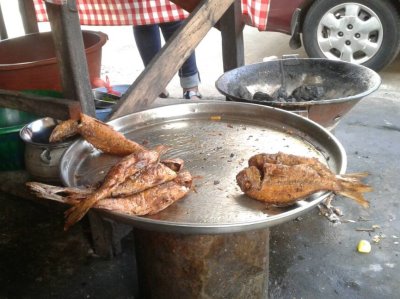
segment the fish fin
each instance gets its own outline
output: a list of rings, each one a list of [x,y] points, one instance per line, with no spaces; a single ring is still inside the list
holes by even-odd
[[[85,195],[86,194],[72,194],[65,197],[65,203],[69,204],[70,205],[75,205],[84,200],[88,197],[89,194]]]
[[[358,173],[356,174],[349,174],[345,176],[339,176],[337,177],[343,189],[363,193],[368,192],[372,192],[373,188],[370,186],[360,181],[360,178],[362,178],[365,176],[358,176],[362,173]]]
[[[360,180],[358,179],[364,178],[370,175],[369,174],[368,172],[359,172],[357,173],[353,173],[338,175],[339,178],[348,179],[355,179]]]
[[[369,202],[363,197],[362,193],[355,191],[345,190],[340,191],[336,192],[341,195],[349,198],[352,199],[365,208],[369,208]]]
[[[183,169],[184,165],[184,160],[183,160],[179,158],[175,158],[171,159],[165,159],[160,162],[169,168],[176,172],[180,172]]]
[[[364,198],[363,193],[370,192],[374,191],[372,187],[361,182],[359,180],[360,177],[359,174],[350,174],[345,177],[338,177],[338,181],[340,182],[341,188],[337,193],[341,195],[345,196],[354,200],[365,208],[369,208],[369,202]],[[364,175],[360,176],[364,178]]]
[[[152,149],[154,151],[160,154],[158,155],[161,156],[167,152],[172,149],[172,147],[165,145],[158,145]]]
[[[69,228],[80,220],[82,219],[92,206],[96,203],[97,199],[97,197],[91,196],[86,199],[81,201],[69,209],[64,213],[66,219],[65,223],[64,228],[65,231],[69,229]]]

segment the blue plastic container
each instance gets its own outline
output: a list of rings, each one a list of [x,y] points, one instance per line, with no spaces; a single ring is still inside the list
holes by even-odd
[[[96,118],[101,121],[106,121],[107,117],[110,115],[112,108],[106,108],[102,109],[96,109]]]

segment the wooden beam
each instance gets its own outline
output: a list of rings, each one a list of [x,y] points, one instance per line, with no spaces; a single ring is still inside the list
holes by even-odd
[[[188,12],[192,12],[197,6],[201,1],[202,0],[169,0],[179,6],[181,8],[187,11]],[[216,29],[220,30],[219,22],[218,20],[214,26]]]
[[[227,11],[223,16],[219,22],[221,32],[222,40],[223,67],[225,72],[244,65],[244,49],[243,32],[244,24],[242,20],[241,2],[240,0],[236,0]]]
[[[39,32],[34,5],[33,0],[18,0],[19,8],[23,25],[25,33],[26,34]]]
[[[149,107],[173,77],[184,62],[207,33],[222,16],[235,0],[203,0],[190,15],[183,25],[171,38],[131,86],[112,111],[111,119],[113,119]]]
[[[51,97],[47,97],[27,94],[16,91],[0,90],[0,107],[15,109],[35,114],[39,116],[48,117],[52,117],[56,119],[65,120],[71,118],[78,118],[81,110],[79,102],[71,99],[62,99]]]
[[[8,37],[8,36],[5,24],[3,15],[1,7],[1,4],[0,6],[0,40],[5,39],[9,38]]]
[[[63,93],[65,97],[79,100],[83,112],[88,115],[95,116],[94,96],[92,92],[89,75],[79,18],[75,0],[69,0],[64,5],[53,4],[46,2],[46,7],[52,31],[57,60],[60,68]]]

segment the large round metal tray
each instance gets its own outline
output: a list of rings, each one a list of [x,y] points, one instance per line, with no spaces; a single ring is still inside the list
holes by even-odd
[[[247,166],[247,160],[253,155],[261,152],[274,153],[281,151],[288,153],[318,158],[329,166],[335,173],[344,173],[347,165],[346,155],[344,149],[335,137],[321,126],[307,119],[290,112],[266,106],[252,104],[216,101],[172,105],[155,108],[131,114],[109,122],[115,129],[125,134],[128,138],[152,147],[158,144],[165,144],[173,147],[164,157],[178,157],[185,160],[185,168],[195,176],[195,190],[186,197],[156,215],[140,217],[130,216],[104,211],[104,215],[140,228],[177,233],[230,233],[263,228],[282,223],[295,218],[314,207],[330,194],[330,192],[320,192],[288,208],[267,208],[263,203],[249,198],[242,193],[236,183],[235,176],[242,169]],[[96,183],[104,177],[107,171],[119,158],[100,153],[84,140],[77,140],[63,155],[61,163],[61,179],[66,186],[78,186]]]

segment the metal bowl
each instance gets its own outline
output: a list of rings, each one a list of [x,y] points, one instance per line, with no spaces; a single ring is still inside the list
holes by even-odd
[[[60,183],[59,172],[59,168],[61,157],[69,145],[70,146],[76,139],[76,137],[71,137],[61,142],[53,143],[49,143],[49,138],[53,130],[61,121],[49,117],[45,117],[34,121],[24,126],[20,132],[20,138],[24,141],[25,145],[24,157],[26,170],[34,180],[47,183]]]
[[[345,114],[364,97],[376,90],[380,86],[381,78],[376,72],[366,67],[345,62],[321,59],[284,58],[240,67],[225,73],[216,81],[216,88],[230,100],[266,105],[296,112],[313,120],[329,129],[333,129]],[[316,100],[299,102],[260,101],[252,98],[254,90],[270,90],[274,87],[278,88],[282,87],[289,95],[298,87],[308,84],[317,84],[323,87],[324,95]]]

